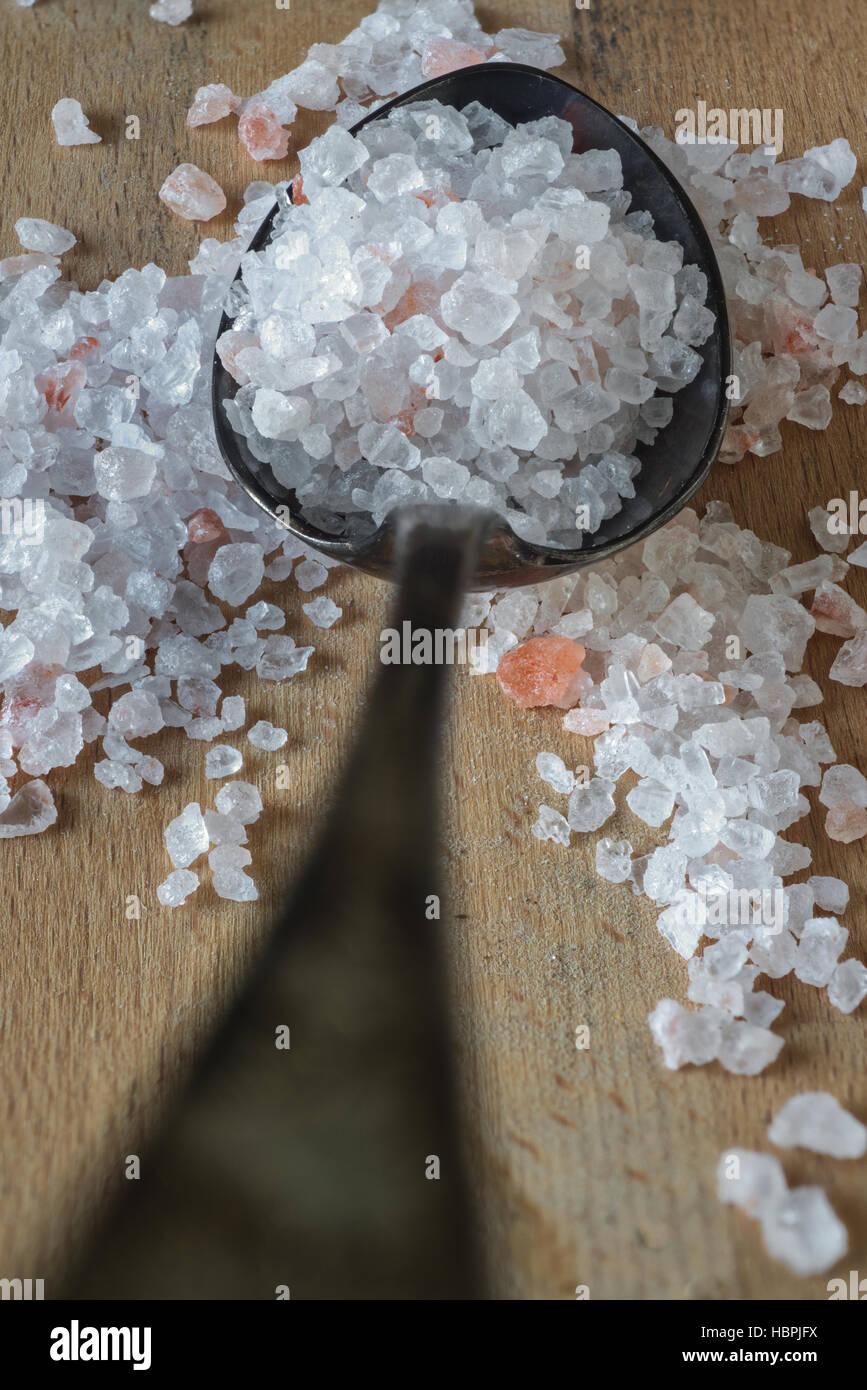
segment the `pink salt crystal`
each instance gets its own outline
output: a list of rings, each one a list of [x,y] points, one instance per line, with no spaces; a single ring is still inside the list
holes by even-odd
[[[479,49],[451,38],[432,38],[427,41],[422,49],[421,66],[422,74],[428,78],[437,77],[467,66],[483,63],[492,49]]]
[[[815,590],[811,611],[816,620],[816,626],[818,630],[835,635],[850,638],[867,626],[867,614],[850,595],[837,585],[828,581],[822,581]]]
[[[48,412],[45,423],[48,428],[57,428],[59,424],[72,423],[72,413],[77,399],[86,381],[87,375],[86,369],[79,361],[60,362],[34,378],[37,389],[46,401]]]
[[[187,524],[188,541],[193,544],[200,544],[223,538],[228,538],[228,533],[217,513],[209,508],[200,508],[189,517]]]
[[[258,161],[282,159],[288,154],[289,132],[282,127],[273,110],[261,101],[253,101],[245,107],[239,121],[238,132],[239,139],[253,158]]]
[[[665,654],[659,646],[650,642],[643,650],[639,659],[636,669],[636,677],[642,684],[657,677],[670,669],[672,665],[671,659]]]
[[[241,100],[224,83],[204,85],[196,90],[193,102],[187,114],[186,123],[188,127],[196,127],[217,121],[239,110]]]
[[[522,708],[559,704],[564,699],[583,662],[585,651],[583,646],[566,638],[550,635],[531,638],[503,655],[497,669],[497,680],[504,693]]]
[[[830,678],[842,684],[854,687],[860,687],[867,684],[867,631],[861,630],[841,647],[829,671]]]
[[[850,800],[841,800],[827,812],[825,824],[826,832],[831,839],[844,843],[850,843],[867,835],[867,811]]]
[[[159,198],[178,216],[190,221],[208,221],[224,210],[226,206],[225,194],[213,178],[192,163],[181,163],[166,179],[159,191]]]
[[[244,348],[261,346],[259,338],[255,335],[239,330],[228,330],[216,341],[216,351],[225,370],[241,385],[247,385],[250,381],[250,376],[237,364],[237,356]]]

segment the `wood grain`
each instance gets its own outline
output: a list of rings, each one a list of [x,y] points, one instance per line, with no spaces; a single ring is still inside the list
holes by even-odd
[[[542,790],[531,765],[542,747],[585,762],[587,749],[551,712],[525,714],[504,703],[492,682],[458,674],[445,768],[453,991],[474,1181],[483,1214],[492,1291],[502,1299],[570,1298],[581,1283],[597,1298],[826,1298],[825,1277],[799,1281],[766,1257],[752,1225],[715,1201],[712,1175],[719,1152],[733,1144],[764,1148],[768,1118],[796,1090],[825,1087],[865,1119],[865,1009],[848,1018],[829,1009],[824,995],[789,979],[770,986],[788,1005],[778,1025],[787,1042],[780,1061],[760,1078],[738,1079],[711,1067],[674,1074],[663,1071],[644,1020],[659,996],[685,997],[686,967],[658,939],[647,904],[594,876],[592,836],[567,851],[528,836]],[[376,582],[342,571],[328,590],[346,611],[336,629],[318,635],[311,670],[283,691],[236,673],[226,689],[246,695],[250,716],[286,726],[291,738],[278,756],[244,747],[247,774],[260,785],[268,810],[249,838],[262,897],[254,907],[221,903],[207,887],[174,914],[158,906],[154,888],[167,869],[161,828],[190,800],[210,801],[201,748],[172,730],[151,743],[168,768],[162,793],[107,793],[92,780],[91,758],[51,777],[61,817],[49,834],[4,845],[0,886],[0,1275],[58,1279],[121,1177],[123,1156],[139,1151],[256,949],[289,880],[305,856],[359,715],[388,592]],[[144,0],[39,0],[32,10],[3,9],[2,255],[14,253],[13,218],[40,215],[71,227],[81,239],[67,263],[84,288],[149,260],[182,274],[198,234],[157,204],[155,188],[182,158],[201,164],[227,189],[230,210],[206,231],[224,238],[248,180],[281,177],[292,164],[255,166],[227,123],[188,133],[182,117],[198,84],[219,80],[248,93],[296,63],[311,43],[344,34],[369,8],[365,3],[276,7],[268,0],[200,0],[195,20],[176,29],[150,21]],[[579,12],[563,0],[481,5],[488,29],[514,24],[559,31],[573,40],[566,76],[610,107],[672,130],[675,110],[697,103],[782,108],[787,157],[846,132],[864,158],[863,9],[853,0],[817,6],[660,0],[651,7],[596,0]],[[865,438],[864,412],[841,405],[825,435],[785,426],[782,454],[715,469],[701,499],[725,498],[739,521],[806,560],[814,551],[804,512],[860,485]],[[867,224],[859,206],[860,175],[835,207],[797,202],[772,235],[805,246],[808,264],[863,259]],[[784,1157],[790,1181],[820,1181],[852,1233],[843,1268],[867,1272],[867,1201],[863,1166],[796,1152]],[[827,682],[835,639],[813,640],[807,668],[827,694],[826,722],[840,759],[858,763],[864,747],[864,695]],[[830,844],[815,813],[793,833],[813,848],[815,872],[840,874],[854,885],[848,921],[856,954],[866,955],[864,847]],[[80,98],[103,144],[58,150],[49,131],[49,109],[62,94]],[[285,607],[293,636],[310,632],[295,587],[265,593]],[[650,845],[650,834],[623,808],[605,831]],[[124,117],[140,115],[141,140],[124,139]],[[142,920],[125,919],[129,894],[141,896]],[[575,1050],[575,1027],[590,1026],[590,1050]],[[278,790],[277,762],[291,768],[291,791]],[[302,116],[297,133],[307,139],[323,118]],[[850,590],[867,601],[865,577],[853,570]]]

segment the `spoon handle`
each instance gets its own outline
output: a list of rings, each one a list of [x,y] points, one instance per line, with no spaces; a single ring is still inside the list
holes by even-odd
[[[282,1287],[294,1298],[461,1299],[479,1296],[479,1278],[459,1134],[453,1064],[438,898],[436,801],[439,739],[447,666],[381,664],[368,701],[364,724],[339,786],[321,840],[292,894],[291,904],[156,1151],[144,1161],[137,1196],[116,1219],[69,1292],[70,1297],[273,1299]],[[452,627],[484,533],[484,513],[411,509],[396,521],[400,577],[393,622],[431,631]]]

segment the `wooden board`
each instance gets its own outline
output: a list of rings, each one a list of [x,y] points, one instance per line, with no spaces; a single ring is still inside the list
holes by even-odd
[[[685,997],[686,967],[658,938],[646,903],[595,878],[592,836],[567,851],[528,835],[542,791],[532,769],[537,750],[559,750],[573,765],[587,756],[552,711],[524,714],[502,700],[493,682],[458,674],[444,774],[453,992],[474,1183],[482,1209],[492,1294],[503,1299],[571,1298],[585,1284],[594,1298],[826,1298],[825,1277],[799,1281],[765,1256],[753,1225],[714,1199],[715,1159],[730,1144],[764,1147],[767,1122],[784,1098],[804,1088],[827,1088],[865,1119],[865,1010],[847,1018],[829,1009],[824,995],[789,979],[770,987],[785,1000],[782,1059],[760,1078],[739,1079],[712,1067],[665,1072],[644,1020],[659,996]],[[49,1292],[121,1176],[124,1155],[138,1152],[240,977],[307,849],[358,716],[388,593],[379,583],[342,571],[327,591],[346,608],[342,622],[317,638],[311,671],[283,691],[236,672],[226,689],[246,695],[250,715],[288,727],[289,743],[277,757],[244,747],[247,774],[260,785],[268,810],[249,837],[263,897],[255,907],[219,902],[208,888],[174,914],[158,906],[154,888],[167,869],[161,829],[190,799],[211,800],[200,749],[174,730],[151,742],[168,767],[162,794],[107,793],[92,780],[92,757],[51,778],[61,815],[51,833],[5,844],[0,861],[0,1276],[45,1277]],[[256,166],[238,144],[229,123],[188,133],[183,116],[197,85],[219,79],[245,94],[298,63],[311,43],[347,33],[369,6],[294,2],[287,12],[267,0],[199,0],[201,17],[176,29],[149,20],[145,0],[41,0],[31,9],[2,8],[5,79],[2,149],[3,256],[14,253],[13,218],[26,214],[58,220],[81,238],[67,265],[85,288],[150,259],[179,274],[198,243],[196,229],[172,217],[154,197],[161,180],[182,159],[201,163],[228,190],[230,210],[206,231],[225,238],[247,181],[283,176],[292,164]],[[859,59],[866,25],[857,0],[831,0],[823,6],[659,0],[651,7],[596,0],[579,12],[563,0],[481,5],[489,30],[513,23],[564,33],[571,61],[562,73],[610,107],[672,131],[675,111],[697,103],[783,109],[786,157],[846,132],[865,158]],[[841,405],[826,435],[786,426],[782,454],[715,469],[701,499],[728,499],[739,521],[806,560],[814,551],[804,512],[860,485],[866,414]],[[796,202],[773,236],[805,245],[808,264],[864,258],[866,221],[858,203],[862,173],[836,206]],[[841,1269],[867,1271],[867,1204],[863,1166],[796,1152],[784,1158],[790,1181],[821,1181],[852,1235]],[[835,639],[815,639],[807,667],[827,693],[827,724],[841,760],[858,762],[864,747],[864,695],[827,682]],[[830,844],[815,813],[794,835],[812,846],[816,873],[839,873],[854,885],[848,920],[856,953],[866,955],[864,847]],[[60,96],[78,96],[104,143],[62,151],[50,136],[49,109]],[[295,586],[265,594],[285,605],[292,635],[309,633]],[[606,832],[652,843],[625,808]],[[141,140],[124,139],[126,115],[140,116]],[[324,121],[307,114],[296,128],[306,140]],[[144,904],[140,922],[124,917],[130,894]],[[577,1025],[590,1025],[590,1050],[575,1049]],[[278,762],[291,768],[291,791],[277,788]],[[867,601],[867,581],[854,570],[850,590]]]

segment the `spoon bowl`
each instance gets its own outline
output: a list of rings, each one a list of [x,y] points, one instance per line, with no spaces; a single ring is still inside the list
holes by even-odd
[[[658,239],[678,241],[684,250],[684,262],[698,266],[708,278],[707,306],[716,318],[711,336],[700,350],[704,362],[694,380],[674,396],[674,416],[651,445],[640,445],[634,450],[641,463],[634,498],[623,500],[622,509],[575,549],[548,547],[520,539],[501,517],[491,518],[469,587],[487,589],[538,582],[598,562],[643,539],[673,518],[703,484],[719,449],[726,418],[725,380],[730,371],[730,339],[723,283],[711,242],[699,215],[676,178],[649,146],[617,117],[565,81],[527,65],[504,62],[467,67],[422,84],[379,107],[352,128],[353,135],[401,105],[432,99],[460,110],[476,100],[513,125],[553,115],[570,123],[574,133],[573,151],[614,148],[622,161],[625,188],[633,195],[630,211],[650,212]],[[395,578],[397,515],[393,512],[363,544],[324,533],[303,517],[293,492],[280,484],[267,464],[255,459],[245,438],[233,429],[223,404],[239,387],[215,354],[213,377],[213,411],[219,447],[228,466],[244,490],[292,534],[338,560],[383,578]],[[278,204],[253,236],[251,251],[261,250],[272,237]],[[232,327],[232,320],[224,314],[219,334]]]

